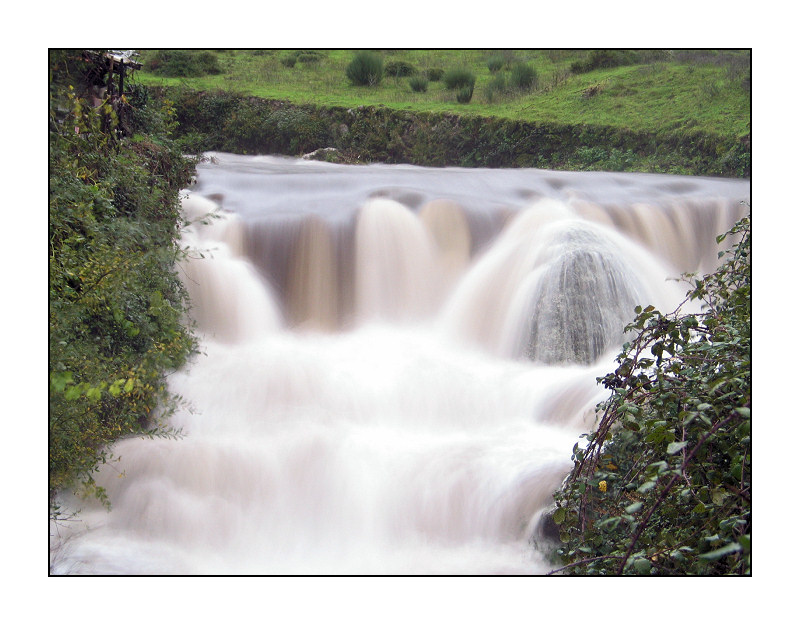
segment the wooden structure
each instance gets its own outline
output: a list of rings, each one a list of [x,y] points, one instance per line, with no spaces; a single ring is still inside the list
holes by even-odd
[[[85,50],[83,54],[90,67],[88,78],[88,83],[98,87],[105,86],[105,93],[106,97],[120,96],[124,94],[124,81],[126,74],[129,70],[141,69],[143,65],[133,60],[136,52],[130,51],[103,51]],[[115,77],[118,81],[115,86]]]
[[[125,93],[125,78],[130,71],[141,69],[142,64],[133,60],[136,55],[134,51],[103,50],[105,51],[84,50],[82,54],[87,64],[86,77],[86,83],[89,90],[89,96],[94,106],[99,106],[107,102],[111,104],[119,120],[118,132],[125,135],[129,134],[128,113],[130,108],[126,101],[123,97]]]

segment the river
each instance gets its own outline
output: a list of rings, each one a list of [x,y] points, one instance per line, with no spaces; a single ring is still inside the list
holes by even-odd
[[[191,297],[202,351],[188,367],[169,376],[170,388],[186,400],[171,422],[184,433],[179,439],[124,439],[114,446],[115,463],[104,465],[96,481],[108,490],[112,510],[63,495],[64,509],[80,509],[80,521],[51,528],[52,574],[491,575],[543,574],[550,570],[539,521],[569,469],[572,447],[594,423],[593,407],[606,396],[595,379],[611,369],[636,304],[672,311],[688,288],[670,280],[684,272],[713,270],[718,259],[715,238],[748,211],[749,181],[644,174],[559,172],[528,169],[469,169],[382,165],[352,166],[286,158],[215,153],[199,166],[196,183],[185,193],[182,244],[194,250],[178,269]]]

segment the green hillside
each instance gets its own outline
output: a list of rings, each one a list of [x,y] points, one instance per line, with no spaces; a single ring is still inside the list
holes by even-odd
[[[375,50],[383,61],[384,75],[375,86],[354,86],[345,73],[355,54],[352,50],[293,51],[289,50],[227,50],[205,51],[208,64],[216,73],[197,74],[185,63],[153,50],[141,53],[144,66],[137,79],[144,85],[182,86],[203,91],[221,90],[300,104],[343,107],[383,105],[394,109],[487,116],[530,122],[597,125],[653,133],[688,130],[740,138],[750,133],[750,50],[699,51],[679,50],[636,51],[538,50]],[[412,91],[411,80],[433,70],[445,71],[462,67],[475,74],[474,92],[469,103],[458,103],[455,91],[447,88],[442,80],[428,80],[426,91]],[[529,88],[513,88],[513,72],[520,63],[535,71],[535,79]],[[586,68],[594,60],[596,68]]]

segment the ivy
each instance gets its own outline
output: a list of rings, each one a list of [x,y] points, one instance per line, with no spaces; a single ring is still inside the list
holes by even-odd
[[[561,565],[555,571],[578,574],[684,575],[751,574],[751,317],[750,220],[748,216],[716,240],[734,240],[735,246],[719,255],[724,260],[717,271],[704,277],[684,275],[691,287],[686,299],[701,304],[699,313],[683,313],[683,306],[666,315],[651,306],[635,308],[636,318],[626,329],[637,337],[624,345],[614,371],[597,380],[611,392],[609,399],[598,406],[599,422],[594,432],[586,436],[588,444],[573,449],[574,468],[555,497],[553,520],[560,529],[560,544],[553,555]]]

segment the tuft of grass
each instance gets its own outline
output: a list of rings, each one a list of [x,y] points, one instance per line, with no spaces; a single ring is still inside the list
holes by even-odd
[[[221,74],[222,70],[219,65],[217,56],[214,52],[208,51],[180,50],[161,50],[151,58],[150,65],[151,70],[163,76],[174,77],[196,77],[208,74]]]
[[[418,75],[416,76],[412,76],[409,80],[409,84],[413,92],[427,92],[429,82],[427,78]]]
[[[501,55],[497,54],[489,57],[487,61],[487,66],[489,70],[492,74],[496,73],[503,69],[505,65],[505,58]]]
[[[381,82],[384,73],[383,60],[381,56],[376,53],[369,51],[357,52],[351,63],[347,66],[346,73],[347,77],[353,85],[362,86],[375,86]]]
[[[536,70],[528,64],[522,63],[517,63],[512,68],[510,75],[509,82],[512,88],[524,91],[528,91],[538,86],[538,74]]]
[[[471,101],[473,94],[473,85],[465,85],[461,87],[456,89],[456,101],[463,104],[468,103]]]
[[[449,69],[443,75],[442,80],[446,88],[451,89],[460,89],[466,87],[474,88],[476,80],[475,74],[471,69],[464,67]]]
[[[425,71],[425,76],[428,80],[432,82],[436,82],[441,80],[444,73],[444,69],[437,67],[435,68],[430,68]]]
[[[385,75],[392,77],[404,77],[413,76],[417,71],[411,63],[404,61],[389,61],[385,67]]]

